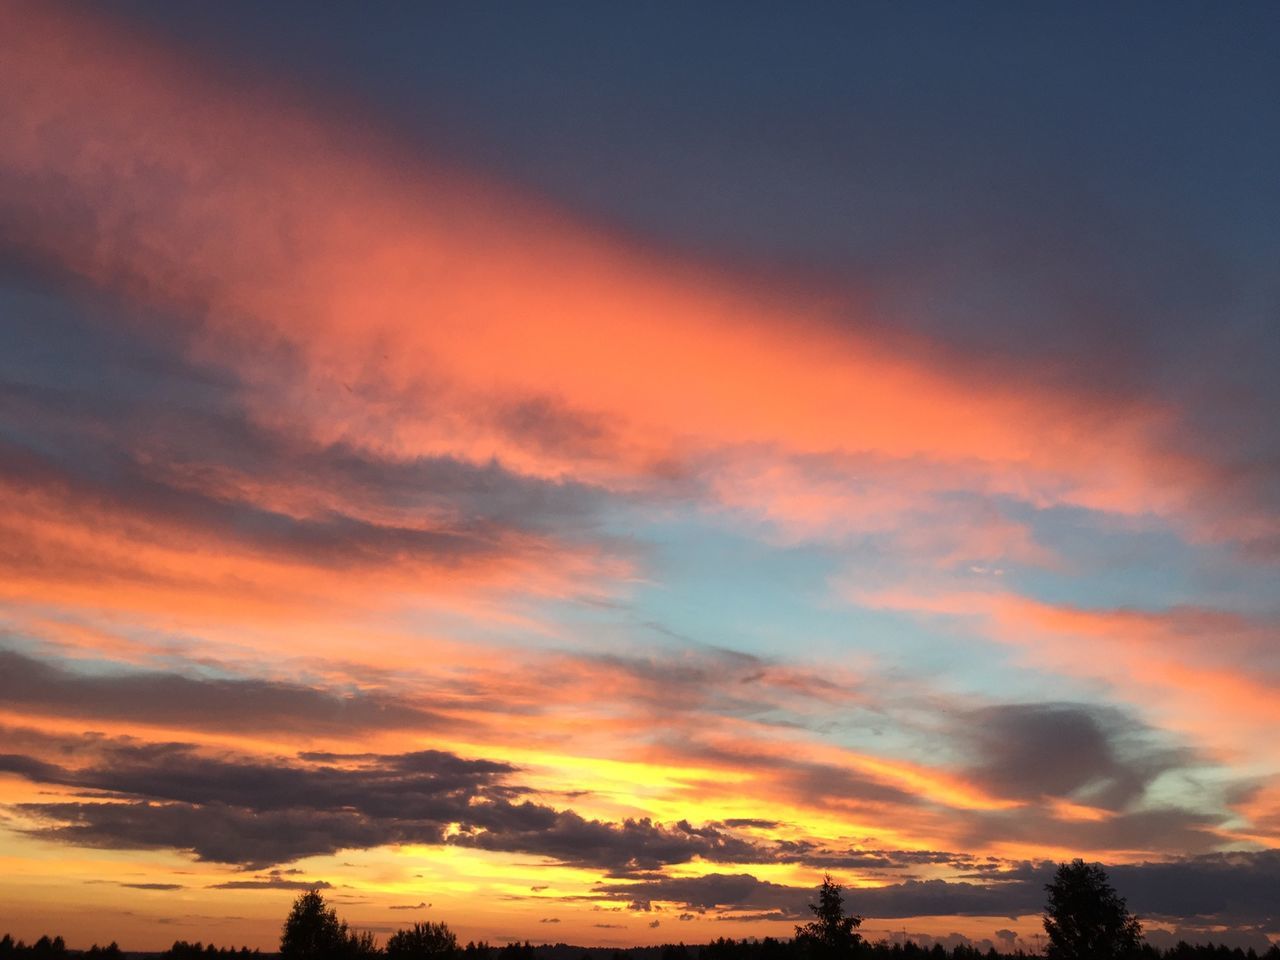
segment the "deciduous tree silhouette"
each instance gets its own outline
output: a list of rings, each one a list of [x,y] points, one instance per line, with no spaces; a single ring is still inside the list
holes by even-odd
[[[862,923],[862,916],[844,914],[842,888],[828,873],[818,891],[818,902],[809,905],[816,918],[807,924],[796,926],[796,941],[808,949],[813,956],[827,960],[847,957],[854,953],[864,941],[855,931]]]
[[[385,952],[389,960],[455,960],[461,953],[456,936],[444,922],[428,923],[414,923],[412,927],[400,930],[390,936],[385,946]]]
[[[1052,883],[1046,885],[1048,900],[1043,925],[1049,938],[1048,957],[1052,960],[1114,960],[1136,957],[1142,950],[1142,925],[1127,909],[1126,901],[1114,890],[1101,866],[1077,859],[1069,864],[1060,864]]]
[[[379,952],[371,934],[350,931],[346,923],[338,919],[335,909],[328,907],[318,888],[298,896],[282,929],[280,956],[286,960],[353,960],[359,958],[376,956]]]

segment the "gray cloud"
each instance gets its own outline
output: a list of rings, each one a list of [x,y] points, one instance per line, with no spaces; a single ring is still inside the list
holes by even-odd
[[[267,877],[260,877],[250,880],[233,880],[210,885],[209,889],[272,889],[296,891],[303,891],[315,889],[332,889],[332,884],[326,881],[318,880],[309,881],[288,879],[279,875],[272,875]]]
[[[723,824],[660,823],[647,819],[601,821],[531,800],[512,765],[432,750],[400,754],[303,753],[291,758],[255,758],[205,751],[183,743],[152,743],[93,735],[77,738],[19,730],[5,732],[11,747],[60,758],[60,765],[23,751],[0,756],[0,770],[81,791],[82,798],[24,804],[10,809],[32,822],[28,829],[46,839],[91,847],[179,849],[205,860],[261,868],[311,855],[400,843],[457,844],[487,850],[533,855],[606,873],[593,896],[648,911],[656,903],[674,903],[680,912],[803,919],[814,891],[760,880],[748,873],[679,878],[663,876],[662,868],[698,859],[712,863],[798,863],[837,870],[898,872],[901,882],[849,892],[849,908],[867,916],[888,919],[925,915],[1016,916],[1039,912],[1052,864],[1011,864],[949,851],[905,851],[751,839]],[[1273,892],[1280,887],[1280,851],[1249,854],[1212,854],[1110,868],[1114,883],[1143,916],[1202,925],[1224,919],[1241,925],[1274,922]],[[1205,822],[1187,811],[1149,809],[1120,814],[1098,824],[1041,820],[1033,805],[1029,810],[975,814],[970,824],[1002,836],[1018,836],[1018,830],[1053,829],[1063,843],[1108,838],[1116,844],[1141,842],[1158,835],[1183,843],[1196,834],[1206,839]],[[311,884],[275,873],[267,877],[228,881],[234,887],[300,889]],[[918,880],[910,871],[921,866],[950,868],[951,879]]]
[[[701,913],[712,910],[766,909],[779,912],[786,917],[808,915],[807,905],[814,895],[810,888],[794,887],[761,880],[749,874],[709,874],[700,877],[678,878],[665,877],[634,883],[604,883],[593,888],[596,893],[608,898],[627,902],[633,910],[650,911],[654,901],[679,904],[687,912]]]
[[[194,677],[172,672],[113,669],[109,672],[88,672],[0,648],[0,700],[33,712],[98,720],[119,719],[222,731],[255,730],[311,731],[404,728],[439,728],[449,722],[446,718],[388,695],[369,691],[337,692],[284,682],[249,678]]]
[[[1071,797],[1112,809],[1121,809],[1141,797],[1150,783],[1160,774],[1191,762],[1189,752],[1154,743],[1154,733],[1119,710],[1075,703],[1002,704],[970,712],[959,719],[963,726],[962,740],[975,757],[974,777],[1001,795],[1026,799],[1040,796]]]
[[[47,781],[164,802],[245,808],[267,813],[301,810],[358,811],[364,816],[389,817],[414,814],[434,820],[453,816],[459,807],[478,799],[506,799],[521,791],[500,781],[516,769],[507,764],[485,760],[468,760],[446,752],[430,750],[396,755],[355,756],[349,766],[200,753],[193,745],[178,743],[141,743],[125,739],[105,739],[89,743],[93,756],[88,765],[65,769]]]
[[[549,857],[565,863],[601,867],[620,877],[698,858],[714,862],[770,862],[786,856],[785,848],[778,845],[753,843],[712,826],[695,827],[686,821],[663,825],[646,818],[609,822],[587,819],[570,810],[555,810],[530,804],[492,806],[494,816],[478,821],[485,829],[452,837],[454,843],[492,850],[510,850]]]
[[[113,848],[172,848],[191,851],[198,859],[262,867],[311,855],[404,842],[441,843],[448,823],[484,819],[486,805],[508,805],[520,789],[502,782],[514,769],[509,765],[433,751],[386,756],[373,755],[349,757],[344,764],[203,754],[187,744],[140,744],[132,740],[89,737],[63,745],[83,762],[77,767],[35,767],[27,762],[6,764],[30,779],[98,792],[105,798],[93,801],[34,803],[18,808],[43,823],[35,832],[50,839],[87,846]]]
[[[886,805],[900,805],[914,806],[922,803],[921,796],[889,784],[883,783],[841,766],[753,751],[747,748],[731,750],[703,743],[684,741],[677,742],[673,739],[670,746],[686,757],[734,767],[747,766],[769,771],[778,784],[809,804],[820,806],[836,801],[844,811],[866,804],[869,808],[882,809]]]
[[[1267,929],[1280,929],[1280,849],[1247,852],[1211,853],[1162,861],[1111,866],[1108,870],[1113,883],[1135,911],[1150,918],[1203,923],[1223,922],[1260,925]]]
[[[713,825],[663,824],[649,820],[599,821],[520,798],[525,789],[508,781],[517,770],[505,763],[466,759],[437,750],[393,755],[303,754],[293,760],[205,754],[186,744],[140,744],[129,739],[89,738],[63,745],[75,757],[87,758],[78,766],[60,767],[16,755],[4,766],[28,778],[94,792],[95,799],[22,804],[14,809],[39,822],[31,831],[47,839],[86,846],[112,848],[171,848],[189,851],[199,859],[261,867],[345,849],[411,843],[460,845],[536,855],[625,876],[698,857],[713,861],[766,862],[797,857],[794,846],[748,841]]]
[[[1280,924],[1280,912],[1274,892],[1280,888],[1280,849],[1237,853],[1223,853],[1106,867],[1114,885],[1141,918],[1182,924],[1190,931],[1205,931],[1215,923],[1269,931]],[[1006,864],[999,872],[979,880],[911,880],[876,888],[849,889],[845,893],[847,909],[867,917],[884,920],[926,916],[969,916],[1020,917],[1041,912],[1045,903],[1044,885],[1052,879],[1055,863]],[[674,904],[688,914],[710,912],[776,920],[805,920],[816,890],[764,881],[749,874],[711,874],[699,877],[650,879],[633,883],[601,883],[593,889],[600,896],[646,912],[657,902]]]
[[[1012,918],[1041,911],[1044,903],[1043,886],[1023,882],[978,884],[943,880],[908,880],[903,883],[856,891],[851,897],[851,907],[867,915],[885,919],[936,915],[1003,916]]]
[[[1084,850],[1095,849],[1136,849],[1165,852],[1170,855],[1207,853],[1221,845],[1221,836],[1214,831],[1227,820],[1228,814],[1219,812],[1205,812],[1178,807],[1142,807],[1099,820],[1063,821],[1047,806],[1029,805],[1013,810],[969,812],[958,818],[965,840],[975,846],[984,846],[997,838],[1004,841],[1041,842],[1045,836],[1052,836],[1064,847]]]
[[[233,371],[200,365],[189,358],[180,323],[139,324],[136,305],[125,322],[120,305],[107,296],[66,297],[41,276],[29,276],[16,288],[0,284],[0,310],[7,320],[0,334],[0,487],[38,487],[79,507],[92,507],[124,520],[159,524],[173,531],[301,564],[332,568],[419,564],[457,566],[538,546],[551,540],[589,538],[603,492],[588,485],[522,476],[495,462],[474,464],[448,457],[399,458],[377,454],[349,443],[315,444],[296,433],[265,427],[245,410],[242,385]],[[107,571],[90,557],[50,556],[40,543],[23,543],[14,535],[0,562],[67,578],[104,576],[142,578],[145,574],[117,562]],[[493,416],[513,431],[527,430],[549,444],[554,433],[573,433],[574,415],[539,400]],[[248,491],[264,489],[308,490],[319,506],[303,514],[279,510]],[[284,354],[277,359],[282,369],[297,361]]]
[[[579,458],[602,458],[616,454],[617,440],[606,416],[588,414],[568,407],[563,401],[549,396],[532,396],[523,400],[499,406],[492,417],[493,424],[513,438],[534,448],[556,455],[567,455]]]
[[[808,905],[815,897],[814,888],[790,886],[761,880],[749,874],[711,874],[700,877],[655,879],[635,884],[600,884],[595,891],[613,899],[625,899],[633,909],[648,911],[655,901],[670,902],[687,911],[752,911],[754,916],[777,920],[802,920],[810,917]],[[1043,904],[1042,890],[1027,882],[984,884],[938,880],[922,881],[910,880],[882,887],[846,891],[846,908],[861,914],[885,919],[927,915],[972,915],[1015,916],[1039,911]]]
[[[175,883],[153,882],[128,882],[112,880],[86,880],[85,883],[94,884],[108,884],[131,889],[155,891],[174,891],[187,889],[184,885]]]
[[[108,849],[172,849],[188,851],[201,860],[255,867],[262,867],[354,847],[369,847],[418,839],[410,823],[392,830],[365,823],[358,815],[320,811],[291,811],[259,812],[217,804],[165,804],[135,801],[127,802],[69,802],[22,804],[18,811],[42,823],[30,832],[41,838],[81,846]],[[439,842],[442,838],[441,826],[421,837],[421,842]]]
[[[465,560],[502,553],[502,528],[471,517],[464,522],[444,522],[433,528],[374,522],[353,514],[325,513],[303,518],[183,485],[127,452],[109,450],[83,463],[84,450],[68,457],[65,463],[30,449],[0,442],[0,484],[7,486],[38,486],[56,493],[80,509],[90,507],[118,517],[170,526],[263,555],[280,557],[312,566],[340,568],[387,564],[410,560],[451,566]]]

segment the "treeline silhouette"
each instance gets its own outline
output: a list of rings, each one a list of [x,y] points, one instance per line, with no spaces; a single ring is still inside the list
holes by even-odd
[[[798,948],[793,940],[768,937],[739,939],[719,938],[703,945],[681,943],[622,949],[577,947],[563,943],[536,945],[526,942],[496,946],[483,942],[470,942],[458,949],[454,960],[812,960],[812,954]],[[236,948],[177,941],[164,952],[126,952],[113,943],[105,947],[95,945],[86,951],[68,950],[61,937],[42,937],[30,946],[7,935],[0,942],[0,958],[21,957],[43,957],[160,958],[164,960],[192,960],[217,957],[256,957],[265,960],[281,956],[243,947]],[[879,941],[865,944],[855,956],[869,960],[885,958],[917,958],[921,960],[1017,960],[1044,956],[1019,949],[1011,952],[960,945],[949,949],[940,944],[923,946],[908,939],[905,943]],[[1255,949],[1232,948],[1224,945],[1183,943],[1164,951],[1146,944],[1138,956],[1166,960],[1280,960],[1280,945],[1259,954]],[[387,956],[384,949],[374,955]]]
[[[563,943],[535,945],[527,942],[496,946],[483,942],[469,942],[453,955],[456,960],[811,960],[812,954],[796,948],[795,941],[769,937],[740,939],[720,938],[705,944],[672,944],[621,949],[577,947]],[[42,937],[30,946],[7,935],[0,942],[0,957],[45,957],[160,958],[164,960],[192,960],[217,957],[256,957],[265,960],[281,956],[243,947],[236,948],[177,941],[165,952],[126,952],[114,944],[82,951],[67,949],[61,937]],[[856,956],[870,960],[885,958],[917,958],[921,960],[1016,960],[1044,956],[1019,949],[1011,952],[965,946],[920,945],[908,939],[905,943],[880,941],[865,944]],[[1139,957],[1167,960],[1280,960],[1280,946],[1274,946],[1260,955],[1256,950],[1222,945],[1182,943],[1165,951],[1145,945]]]
[[[116,943],[83,951],[68,950],[62,937],[43,936],[30,946],[6,934],[0,941],[0,958],[123,957],[158,957],[162,960],[195,960],[199,958],[276,956],[283,960],[617,960],[875,960],[879,958],[918,958],[932,960],[999,960],[1040,956],[1055,960],[1190,960],[1209,957],[1224,960],[1280,960],[1280,944],[1273,944],[1261,955],[1255,949],[1183,942],[1163,951],[1144,941],[1141,924],[1110,885],[1101,866],[1077,860],[1059,867],[1052,883],[1045,886],[1048,898],[1043,921],[1048,940],[1046,952],[982,950],[973,946],[922,945],[912,942],[867,941],[859,931],[863,918],[845,911],[841,886],[827,876],[818,890],[818,900],[809,906],[815,919],[795,927],[795,938],[720,938],[701,945],[672,944],[622,949],[572,947],[564,944],[534,946],[529,941],[496,947],[482,941],[461,945],[446,923],[417,923],[393,933],[381,947],[371,932],[353,930],[326,901],[318,888],[297,897],[283,926],[279,954],[177,941],[165,953],[125,954]]]
[[[49,937],[45,934],[29,946],[21,940],[15,941],[11,935],[5,934],[0,940],[0,958],[18,957],[31,958],[79,956],[99,958],[122,958],[126,955],[114,941],[105,948],[94,944],[86,951],[68,951],[62,936]]]
[[[0,940],[0,958],[16,957],[49,958],[73,956],[100,958],[122,958],[126,955],[114,941],[104,948],[94,943],[87,951],[68,951],[62,936],[49,937],[45,934],[29,946],[21,940],[15,941],[10,934],[5,934]]]
[[[98,958],[105,960],[123,960],[140,954],[123,951],[115,941],[104,947],[94,944],[87,950],[72,950],[67,948],[62,936],[51,937],[44,935],[30,946],[6,933],[0,940],[0,958],[63,958],[67,957]],[[165,960],[196,960],[200,958],[229,957],[264,957],[260,950],[243,947],[238,949],[231,947],[216,948],[214,944],[190,943],[179,940],[174,943],[170,949],[159,954],[149,953],[144,955],[161,957]]]
[[[261,951],[255,949],[251,951],[247,946],[243,946],[238,949],[231,947],[216,948],[212,943],[205,945],[198,941],[194,943],[179,940],[161,955],[164,960],[200,960],[200,958],[227,957],[262,957]]]

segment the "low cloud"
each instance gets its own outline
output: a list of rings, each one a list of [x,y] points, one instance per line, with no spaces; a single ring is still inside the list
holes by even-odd
[[[1280,849],[1241,853],[1223,853],[1106,867],[1112,882],[1142,919],[1208,928],[1215,923],[1270,931],[1280,925],[1275,893],[1280,887]],[[1045,862],[1008,865],[980,883],[969,880],[911,880],[879,887],[846,890],[846,909],[866,917],[884,920],[928,916],[982,916],[1015,918],[1041,913],[1045,904],[1045,884],[1051,880],[1057,865]],[[656,903],[672,904],[683,911],[680,920],[710,912],[729,919],[798,920],[808,918],[816,889],[775,883],[747,874],[709,874],[701,877],[665,878],[634,883],[604,883],[593,888],[598,895],[643,912],[651,910]]]
[[[272,889],[298,891],[332,888],[332,884],[322,880],[310,881],[289,879],[276,875],[268,877],[245,880],[228,881],[210,885],[210,889],[254,889],[259,890]]]
[[[758,909],[781,910],[786,917],[808,915],[807,905],[814,893],[808,887],[794,887],[758,879],[750,874],[712,874],[697,877],[679,878],[667,877],[635,883],[604,883],[593,888],[594,892],[608,898],[627,902],[632,910],[649,912],[655,902],[672,903],[691,913],[704,913],[710,910],[741,910]]]
[[[170,848],[189,851],[198,859],[261,868],[340,850],[406,843],[453,844],[487,850],[531,854],[624,877],[697,858],[714,862],[769,862],[797,858],[794,846],[745,839],[715,826],[633,819],[616,822],[596,820],[521,798],[526,790],[511,779],[518,770],[508,764],[429,750],[402,754],[302,754],[293,759],[211,754],[186,744],[141,744],[130,739],[91,738],[69,739],[62,752],[85,759],[79,766],[58,766],[23,755],[0,757],[0,768],[30,779],[95,792],[94,799],[20,804],[13,808],[35,823],[28,831],[46,839],[97,848]]]
[[[127,882],[111,880],[87,880],[86,883],[97,884],[108,884],[130,889],[157,891],[173,891],[187,889],[183,884],[160,882]]]

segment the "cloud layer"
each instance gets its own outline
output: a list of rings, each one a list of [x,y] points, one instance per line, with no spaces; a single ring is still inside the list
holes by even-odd
[[[0,501],[0,838],[11,875],[0,895],[34,924],[64,902],[82,903],[87,937],[119,939],[109,920],[150,943],[174,916],[157,902],[178,896],[270,943],[262,900],[322,881],[385,927],[408,909],[468,913],[476,939],[547,921],[566,939],[670,937],[663,910],[710,938],[722,919],[749,933],[788,933],[823,871],[836,872],[868,918],[999,922],[1009,941],[1030,929],[1050,863],[1078,854],[1105,862],[1139,913],[1174,929],[1280,935],[1273,904],[1280,811],[1277,451],[1271,433],[1274,281],[1254,222],[1274,196],[1270,142],[1224,135],[1235,176],[1197,172],[1192,181],[1249,184],[1249,217],[1206,213],[1163,156],[1136,163],[1130,142],[1079,149],[1037,117],[1107,121],[1073,65],[1062,104],[1048,75],[1010,101],[987,87],[1009,50],[966,51],[944,87],[981,87],[979,122],[865,96],[922,82],[866,52],[854,92],[847,53],[822,77],[825,30],[771,53],[805,68],[725,73],[779,78],[753,98],[718,84],[716,65],[748,48],[755,13],[684,61],[702,14],[662,36],[672,75],[620,82],[638,44],[616,49],[591,17],[555,75],[527,85],[521,116],[481,102],[536,49],[440,8],[420,44],[461,36],[504,56],[372,56],[329,10],[293,30],[250,8],[186,12],[208,28],[175,32],[164,11],[12,3],[0,9]],[[1233,31],[1233,71],[1200,70],[1193,89],[1219,124],[1244,92],[1274,87]],[[608,113],[668,130],[670,141],[611,133],[607,174],[568,150]],[[539,82],[580,107],[551,163],[537,161]],[[471,156],[450,123],[496,124],[515,145],[495,164]],[[600,107],[686,76],[685,89],[646,109]],[[1055,63],[1038,30],[1008,12],[1030,62]],[[716,155],[714,184],[696,191],[683,174]],[[314,43],[325,47],[326,80],[298,59]],[[1169,26],[1196,53],[1207,27]],[[889,17],[848,37],[898,36]],[[1169,81],[1169,52],[1150,51],[1149,67]],[[735,234],[763,217],[771,240]],[[1126,156],[1143,175],[1120,191]],[[692,193],[683,218],[661,203]]]

